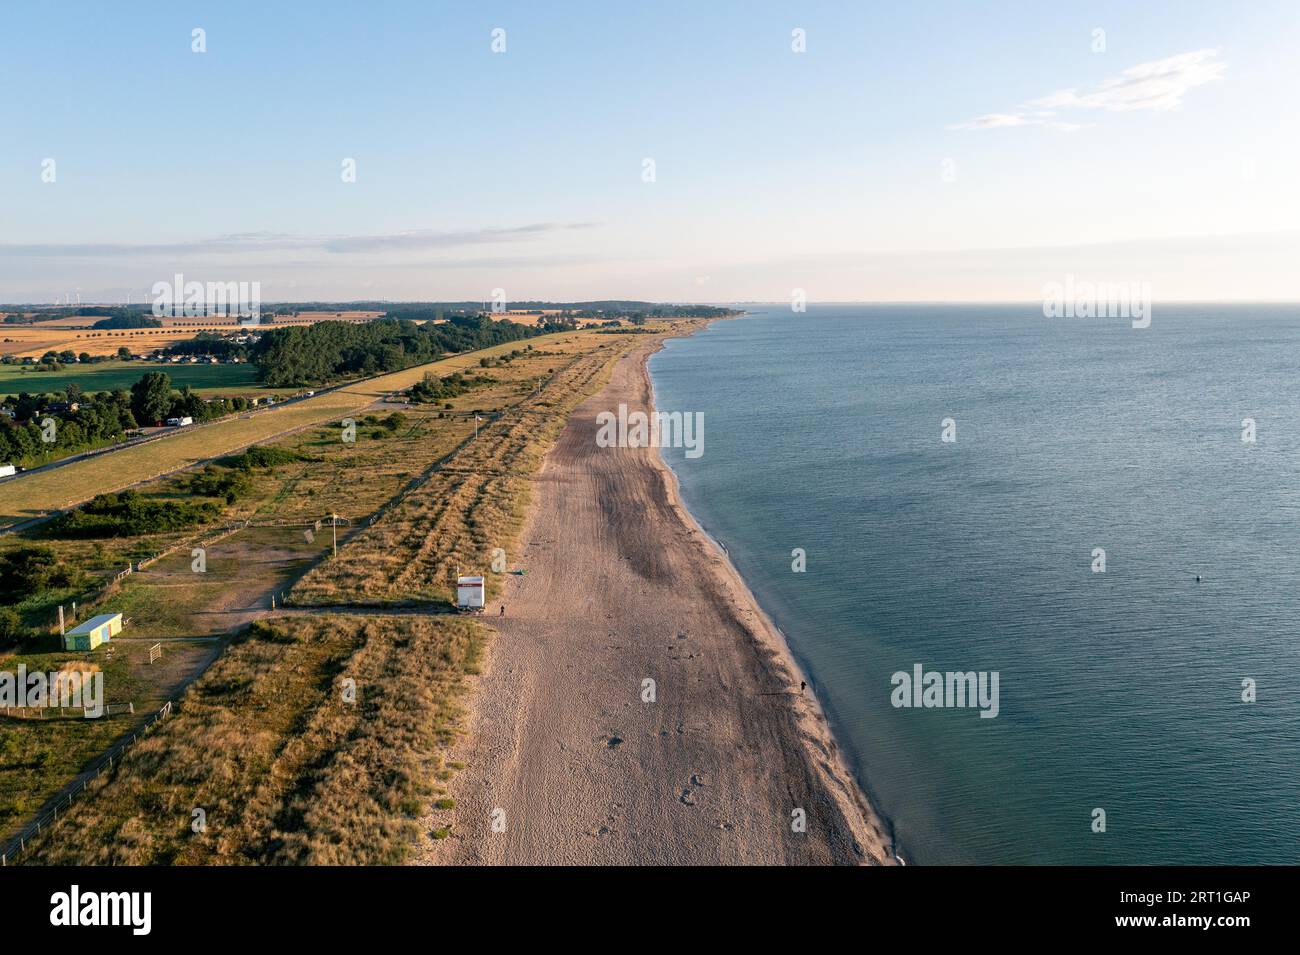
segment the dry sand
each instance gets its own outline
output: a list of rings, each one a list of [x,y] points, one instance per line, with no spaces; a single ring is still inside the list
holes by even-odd
[[[450,755],[467,767],[449,784],[456,808],[426,814],[425,831],[450,824],[449,839],[425,839],[415,855],[424,864],[845,864],[889,862],[889,838],[841,761],[811,690],[799,694],[800,674],[779,631],[770,623],[733,567],[680,503],[675,478],[654,449],[597,448],[595,415],[625,401],[631,410],[649,408],[651,396],[646,360],[658,344],[652,341],[618,362],[608,387],[576,409],[535,481],[534,507],[512,566],[528,570],[505,584],[506,618],[491,604],[488,621],[499,630],[483,674],[471,692],[467,734]],[[793,832],[794,810],[806,813],[806,832]],[[655,680],[655,702],[642,701],[645,679]]]

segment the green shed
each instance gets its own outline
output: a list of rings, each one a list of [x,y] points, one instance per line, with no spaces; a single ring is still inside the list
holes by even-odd
[[[87,651],[95,649],[102,643],[110,641],[112,636],[120,632],[122,627],[122,613],[111,613],[98,615],[84,622],[66,633],[64,637],[64,649],[70,651]]]

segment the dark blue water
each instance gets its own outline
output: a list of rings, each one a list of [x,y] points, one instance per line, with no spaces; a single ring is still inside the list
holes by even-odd
[[[892,823],[903,854],[918,863],[1300,863],[1300,314],[1297,306],[1156,306],[1150,329],[1133,329],[1125,319],[1045,319],[1039,308],[1020,306],[851,306],[761,309],[668,344],[650,363],[660,408],[705,413],[704,454],[697,460],[666,450],[692,512],[724,545],[805,666],[867,791]],[[895,709],[890,703],[892,673],[925,669],[1000,672],[1000,715],[982,720],[975,709]],[[941,420],[955,419],[957,442],[941,443]],[[807,572],[791,572],[793,548],[807,550]],[[1242,419],[1257,421],[1257,443],[1242,443]],[[1257,681],[1257,703],[1241,702],[1245,678]],[[1091,572],[1096,547],[1106,549],[1106,573]],[[1106,810],[1106,832],[1091,831],[1096,808]]]

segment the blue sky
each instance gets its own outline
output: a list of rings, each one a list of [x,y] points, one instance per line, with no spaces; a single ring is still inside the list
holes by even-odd
[[[1293,3],[962,3],[321,3],[309,6],[255,3],[11,3],[0,19],[0,301],[48,301],[78,289],[84,300],[141,300],[152,284],[180,272],[198,281],[260,280],[265,299],[481,299],[500,286],[511,299],[783,300],[802,287],[810,300],[1029,300],[1066,272],[1099,279],[1150,281],[1157,299],[1298,299],[1293,268],[1300,248],[1299,16]],[[207,52],[192,53],[192,29],[205,30]],[[793,29],[806,30],[806,53],[791,51]],[[493,29],[505,29],[506,52],[491,51]],[[342,182],[341,166],[354,158],[356,182]],[[54,159],[54,182],[42,182],[43,160]],[[655,182],[643,182],[644,159],[654,159]]]

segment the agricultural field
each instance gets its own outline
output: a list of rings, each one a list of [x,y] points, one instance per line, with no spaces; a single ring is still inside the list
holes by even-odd
[[[194,337],[201,330],[232,331],[232,326],[211,324],[143,329],[116,329],[96,330],[72,328],[56,324],[59,320],[28,325],[0,325],[0,354],[10,354],[20,358],[30,356],[38,359],[47,352],[69,350],[79,355],[84,352],[93,356],[114,355],[123,345],[135,354],[145,354]]]
[[[269,394],[272,390],[264,388],[258,380],[256,367],[248,364],[204,364],[107,361],[84,365],[69,365],[56,372],[42,372],[29,370],[20,365],[0,365],[0,396],[29,392],[33,394],[61,392],[74,383],[87,393],[120,389],[127,390],[147,372],[162,370],[171,377],[173,386],[177,388],[187,385],[203,396]]]
[[[102,316],[70,316],[29,324],[0,324],[0,354],[38,358],[48,351],[70,350],[78,354],[84,352],[94,356],[111,355],[124,345],[135,354],[145,354],[194,337],[200,331],[232,332],[240,327],[239,319],[163,318],[163,327],[143,329],[95,329],[91,327]],[[313,312],[305,311],[296,316],[263,316],[263,325],[267,327],[307,325],[322,321],[364,322],[380,317],[384,313],[371,311]]]
[[[356,322],[367,321],[382,317],[384,313],[376,311],[364,311],[349,310],[340,312],[317,311],[302,311],[296,316],[274,316],[274,325],[297,325],[310,324],[321,321],[345,321]]]
[[[508,311],[503,315],[497,316],[522,325],[533,326],[554,320],[562,311],[558,309],[539,311]],[[574,319],[581,326],[599,325],[603,320],[591,319]]]
[[[158,441],[129,447],[99,457],[81,461],[0,484],[0,527],[70,507],[99,494],[109,493],[290,432],[358,413],[377,405],[394,392],[411,387],[427,374],[442,375],[479,368],[481,359],[492,360],[522,346],[518,343],[509,343],[362,381],[287,405],[183,429]],[[549,351],[560,357],[589,347],[582,332],[540,336],[527,342],[535,352]],[[534,359],[530,367],[535,375],[546,375],[544,364]]]

